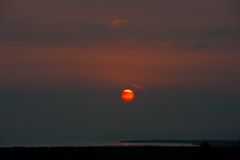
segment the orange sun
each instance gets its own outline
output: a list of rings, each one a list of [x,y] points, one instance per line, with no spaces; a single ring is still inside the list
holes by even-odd
[[[123,90],[121,94],[121,98],[126,102],[129,102],[133,100],[135,96],[133,91],[130,89],[127,89]]]

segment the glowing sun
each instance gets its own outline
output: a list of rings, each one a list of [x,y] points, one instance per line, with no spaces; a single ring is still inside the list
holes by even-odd
[[[129,102],[133,100],[135,96],[134,92],[130,89],[127,89],[123,90],[121,94],[121,98],[126,102]]]

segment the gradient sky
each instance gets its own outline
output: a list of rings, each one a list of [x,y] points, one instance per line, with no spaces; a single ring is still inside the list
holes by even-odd
[[[89,141],[108,141],[115,140],[156,138],[161,139],[167,138],[182,139],[237,139],[240,135],[240,22],[240,6],[238,0],[100,0],[1,0],[0,5],[0,145],[65,145],[78,144]],[[136,100],[131,103],[124,103],[120,98],[120,93],[123,88],[133,88],[136,92]]]

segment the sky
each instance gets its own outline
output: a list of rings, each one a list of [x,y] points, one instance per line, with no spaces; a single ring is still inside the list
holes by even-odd
[[[240,6],[238,0],[100,0],[0,0],[0,146],[17,145],[77,145],[84,142],[111,141],[133,139],[237,139],[240,135],[240,62]],[[127,103],[122,101],[120,95],[124,88],[129,88],[135,91],[136,97],[134,101]]]

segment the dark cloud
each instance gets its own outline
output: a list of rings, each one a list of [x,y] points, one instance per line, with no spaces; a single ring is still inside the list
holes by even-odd
[[[124,19],[122,20],[118,20],[114,26],[108,26],[106,21],[102,23],[90,22],[73,22],[53,24],[37,24],[22,22],[23,23],[14,22],[8,23],[10,22],[3,23],[0,27],[0,35],[1,33],[0,42],[3,43],[20,43],[40,45],[54,44],[75,45],[86,47],[105,46],[109,46],[108,44],[119,46],[124,46],[126,47],[132,44],[133,48],[136,43],[141,44],[140,48],[147,47],[151,47],[175,49],[206,49],[213,48],[221,50],[223,48],[230,48],[237,51],[239,50],[240,34],[240,28],[205,28],[173,29],[163,30],[165,29],[153,30],[148,30],[142,29],[137,26],[132,26],[120,27],[129,21]],[[118,30],[114,30],[117,26]]]
[[[201,49],[205,49],[210,47],[208,44],[204,43],[195,43],[190,45],[187,47],[192,48]]]
[[[0,35],[1,33],[0,41],[4,43],[5,42],[12,43],[10,42],[17,43],[32,43],[36,44],[59,43],[91,43],[91,42],[104,37],[108,34],[108,29],[103,26],[96,24],[92,23],[78,22],[76,23],[67,24],[47,25],[42,25],[26,24],[22,23],[18,24],[18,23],[5,24],[0,27]]]
[[[203,34],[203,36],[205,36],[209,38],[218,39],[226,39],[226,38],[228,39],[229,38],[234,40],[235,38],[235,40],[240,39],[240,27],[238,28],[214,28],[206,29]]]
[[[95,39],[100,38],[99,40],[103,41],[107,39],[107,37],[115,36],[117,35],[123,38],[127,38],[139,40],[140,39],[154,41],[168,39],[176,40],[185,39],[193,41],[196,39],[217,40],[216,41],[224,40],[228,41],[230,39],[237,41],[240,36],[240,28],[223,28],[219,27],[211,28],[199,28],[177,29],[167,29],[169,30],[159,28],[159,30],[149,30],[141,29],[136,26],[131,26],[117,30],[111,30],[114,21],[114,28],[121,26],[127,23],[129,21],[126,19],[116,19],[111,21],[111,26],[105,25],[105,22],[101,24],[94,22],[71,22],[52,24],[37,24],[18,21],[8,22],[3,23],[0,27],[0,31],[1,35],[0,39],[1,41],[14,42],[51,42],[58,41],[56,42],[73,41],[86,41]],[[203,45],[201,46],[198,44],[199,47],[204,47]]]
[[[100,2],[93,0],[84,2],[80,1],[68,1],[64,0],[58,1],[54,0],[46,1],[35,1],[25,0],[21,2],[12,0],[7,3],[6,11],[4,18],[1,22],[0,31],[0,42],[5,43],[23,43],[46,44],[56,43],[69,45],[72,44],[84,46],[107,46],[108,44],[115,45],[123,45],[121,46],[141,44],[137,46],[156,47],[179,48],[183,47],[196,48],[225,48],[234,48],[239,49],[239,29],[232,17],[236,17],[235,1],[217,0],[206,1],[208,0],[199,1],[185,0],[180,2],[175,0],[165,1],[150,0],[146,4],[146,0],[136,1],[115,1],[105,0]],[[170,46],[165,44],[172,44]]]
[[[172,44],[168,43],[162,45],[166,48],[184,49],[207,49],[211,48],[211,45],[203,42],[198,42],[194,43],[188,42],[190,43],[184,43],[180,44],[182,43],[176,44]]]

